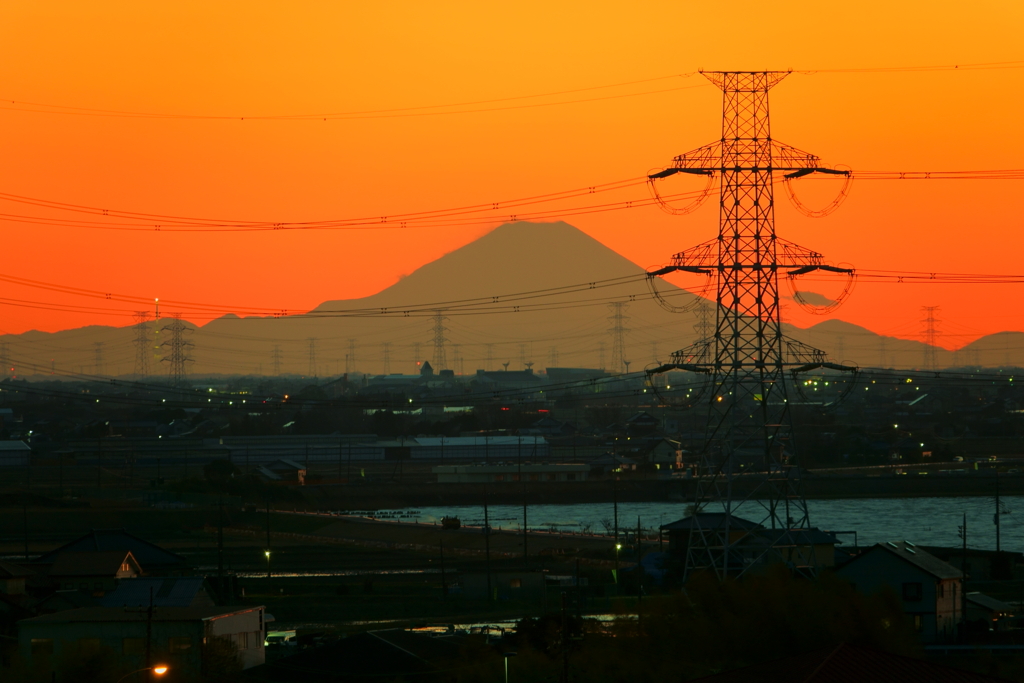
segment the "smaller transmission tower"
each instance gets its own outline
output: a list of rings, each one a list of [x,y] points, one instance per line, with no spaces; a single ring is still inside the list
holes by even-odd
[[[520,342],[519,349],[520,365],[522,369],[527,369],[527,357],[526,344]]]
[[[702,302],[695,307],[694,312],[696,320],[693,328],[698,342],[709,340],[713,337],[715,328],[715,322],[712,318],[713,309],[711,304],[707,302]]]
[[[415,366],[419,366],[421,360],[421,346],[420,342],[414,342],[412,346],[413,350],[413,358]]]
[[[610,330],[612,337],[612,366],[615,371],[620,373],[629,371],[626,362],[626,349],[625,340],[626,334],[629,330],[623,325],[629,318],[623,314],[629,305],[624,302],[614,302],[609,305],[612,315],[608,318],[612,323]]]
[[[559,354],[557,346],[551,346],[549,349],[549,367],[558,367],[559,361]]]
[[[6,341],[0,344],[0,363],[2,363],[2,375],[4,378],[9,377],[12,369],[11,366],[11,362],[9,352],[9,345]]]
[[[149,315],[148,311],[136,311],[133,316],[135,323],[133,327],[135,333],[133,343],[135,347],[135,358],[134,375],[137,380],[147,377],[149,373],[149,358],[151,341],[149,337],[149,328],[148,323]]]
[[[449,341],[444,336],[447,329],[444,325],[445,317],[442,310],[436,310],[433,319],[433,366],[435,373],[439,373],[443,369],[448,369],[445,344]]]
[[[355,372],[356,364],[356,340],[353,338],[348,338],[348,352],[346,355],[346,361],[345,370],[346,374],[350,375]]]
[[[453,355],[452,368],[458,375],[464,375],[462,365],[463,361],[459,344],[452,344]]]
[[[845,338],[843,335],[839,335],[836,340],[835,353],[835,357],[836,361],[840,363],[844,362],[845,358]]]
[[[493,344],[489,343],[486,346],[486,364],[485,368],[488,372],[493,369]]]
[[[391,342],[385,342],[382,344],[383,366],[383,375],[390,375],[390,356]]]
[[[926,317],[922,320],[925,326],[925,330],[924,367],[925,370],[933,371],[937,370],[937,353],[936,342],[938,334],[935,323],[939,322],[935,317],[935,312],[939,310],[939,306],[926,306],[921,309],[925,314]]]
[[[272,371],[274,376],[279,376],[281,372],[282,353],[280,345],[274,345],[272,349],[271,359],[272,365]]]
[[[187,387],[187,374],[188,364],[194,362],[191,356],[191,350],[194,345],[192,341],[185,339],[185,334],[192,331],[181,319],[181,313],[173,313],[171,323],[161,329],[170,333],[170,339],[161,344],[167,348],[167,354],[161,360],[169,364],[169,376],[174,387]]]
[[[317,378],[317,367],[316,344],[317,338],[311,337],[307,338],[308,360],[308,366],[307,375],[313,378]]]
[[[94,374],[100,376],[104,375],[104,342],[94,342]]]
[[[888,362],[887,347],[887,341],[885,337],[879,337],[879,367],[883,368],[887,367]]]
[[[604,370],[606,366],[605,359],[605,342],[601,341],[599,344],[599,360],[598,369]]]

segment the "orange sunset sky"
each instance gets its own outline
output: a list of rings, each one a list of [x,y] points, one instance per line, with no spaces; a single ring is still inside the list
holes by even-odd
[[[771,93],[774,137],[859,171],[1024,169],[1024,68],[909,72],[831,72],[827,70],[1023,61],[1024,2],[693,3],[685,2],[249,2],[4,2],[0,10],[0,192],[125,211],[245,220],[298,221],[393,214],[504,200],[642,176],[680,153],[719,138],[721,94],[700,76],[665,78],[705,69],[797,69]],[[249,308],[307,310],[326,300],[367,296],[497,225],[409,229],[214,233],[123,232],[4,222],[2,274],[94,290]],[[934,272],[1024,274],[1023,180],[861,181],[838,212],[820,221],[802,217],[778,193],[778,234],[860,268]],[[834,316],[895,337],[921,338],[921,306],[941,306],[941,345],[954,349],[984,334],[1024,328],[1020,285],[864,284]],[[674,217],[648,207],[564,219],[643,267],[664,263],[672,253],[711,238],[717,229],[717,206],[712,201],[690,216]],[[0,304],[0,332],[51,331],[91,324],[130,325],[126,316],[18,306]],[[250,117],[384,110],[519,97],[661,78],[631,85],[452,109],[410,110],[400,115],[270,120]],[[106,305],[101,301],[3,283],[0,296],[60,308]],[[0,214],[68,216],[0,200]],[[168,114],[159,118],[83,115],[86,109]],[[644,199],[645,188],[617,191],[609,200]],[[791,309],[794,323],[804,326],[819,321]],[[66,111],[24,102],[83,108]]]

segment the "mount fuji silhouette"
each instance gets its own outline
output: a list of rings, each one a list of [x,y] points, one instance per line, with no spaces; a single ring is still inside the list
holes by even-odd
[[[626,357],[634,371],[667,359],[670,353],[695,341],[694,315],[668,312],[651,299],[640,267],[569,224],[516,222],[502,226],[422,267],[368,298],[327,300],[305,315],[277,318],[224,316],[201,326],[190,325],[194,375],[272,374],[276,354],[282,374],[333,376],[349,371],[372,374],[417,372],[417,362],[434,361],[435,315],[441,312],[447,367],[459,373],[473,373],[476,369],[519,369],[527,362],[537,367],[604,367],[611,371],[621,370],[621,359],[613,359],[609,300],[625,301]],[[49,375],[52,360],[56,371],[125,376],[133,373],[136,354],[133,328],[92,326],[53,333],[33,332],[1,336],[18,375]],[[788,335],[822,349],[838,360],[870,366],[913,368],[922,365],[924,343],[878,336],[867,329],[838,320],[828,320],[808,329],[783,327]],[[940,348],[936,356],[940,367],[952,365],[1007,365],[1024,360],[1024,334],[1002,333],[977,340],[957,355]],[[156,333],[165,323],[156,320],[150,328],[155,339],[149,374],[156,378],[168,372],[159,345],[167,333]],[[671,295],[676,306],[694,301],[694,295],[664,283],[659,288]],[[104,342],[104,366],[97,369],[94,342]],[[544,291],[583,284],[581,288],[552,296]],[[384,366],[386,343],[389,368]],[[619,277],[622,283],[606,284]]]

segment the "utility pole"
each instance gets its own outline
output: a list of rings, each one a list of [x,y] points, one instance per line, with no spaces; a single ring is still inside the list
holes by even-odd
[[[274,345],[272,349],[271,359],[272,361],[272,372],[274,376],[280,376],[281,372],[282,353],[280,345]]]
[[[723,94],[721,139],[676,157],[670,167],[648,176],[653,190],[662,178],[680,173],[706,177],[710,186],[717,178],[720,192],[718,234],[712,240],[673,255],[671,265],[649,273],[652,278],[679,271],[707,276],[716,282],[714,334],[672,354],[672,361],[650,371],[650,375],[680,370],[707,377],[708,416],[695,497],[695,527],[685,556],[684,577],[696,571],[711,570],[720,578],[738,574],[730,546],[744,539],[734,538],[729,525],[734,514],[766,527],[783,531],[761,549],[750,566],[783,559],[779,547],[798,545],[792,532],[810,528],[806,502],[792,455],[792,428],[786,385],[791,371],[828,362],[826,354],[782,335],[778,274],[792,278],[819,270],[853,277],[852,270],[826,265],[821,254],[777,237],[774,212],[774,184],[781,179],[792,194],[791,181],[814,173],[841,176],[848,182],[850,173],[823,167],[819,158],[772,138],[767,93],[790,72],[702,72]],[[734,494],[732,482],[738,473],[737,454],[757,452],[758,468],[767,475],[742,494]],[[701,528],[702,514],[713,504],[724,512],[710,528]],[[811,215],[826,215],[845,197],[845,189],[829,209]],[[856,369],[830,362],[829,369],[852,372]],[[672,207],[662,202],[664,209],[677,213]]]
[[[271,579],[271,512],[269,495],[267,496],[266,503],[266,532],[265,555],[267,563],[267,579]]]
[[[391,342],[385,342],[382,344],[383,362],[383,373],[385,376],[390,374],[390,356]]]
[[[137,381],[149,376],[149,365],[151,341],[149,337],[149,328],[148,323],[149,315],[148,311],[136,311],[133,316],[135,323],[133,328],[135,333],[133,343],[135,347],[135,358],[134,375]]]
[[[224,587],[224,583],[223,579],[224,571],[224,550],[223,537],[224,517],[223,492],[220,492],[218,502],[219,513],[218,514],[218,535],[217,539],[218,545],[218,578],[220,582],[219,588],[223,595]]]
[[[626,355],[625,340],[626,334],[629,330],[623,325],[629,318],[623,314],[628,308],[628,304],[624,302],[613,302],[608,305],[613,314],[608,318],[612,323],[610,330],[612,337],[612,367],[615,372],[622,373],[628,372],[628,367],[626,363]]]
[[[489,371],[493,369],[493,344],[489,342],[486,346],[486,370]]]
[[[938,334],[935,323],[939,322],[935,317],[935,312],[939,310],[939,306],[925,306],[920,309],[924,312],[926,317],[922,321],[925,326],[924,334],[925,338],[924,357],[924,370],[933,371],[937,370],[937,353],[936,341]]]
[[[189,363],[194,362],[191,357],[190,352],[194,345],[191,341],[185,339],[185,333],[193,331],[181,320],[181,313],[174,313],[170,324],[162,328],[162,330],[171,332],[171,339],[160,345],[168,347],[168,353],[161,361],[169,363],[169,372],[172,385],[179,388],[187,386],[187,367]]]
[[[966,513],[964,511],[962,525],[959,530],[962,541],[962,564],[961,597],[961,639],[966,640],[967,616],[967,544],[968,533],[966,517]]]
[[[491,572],[490,549],[490,532],[488,508],[488,487],[485,481],[484,488],[484,525],[485,549],[485,565],[487,593],[487,600],[489,604],[493,601],[492,591]]]

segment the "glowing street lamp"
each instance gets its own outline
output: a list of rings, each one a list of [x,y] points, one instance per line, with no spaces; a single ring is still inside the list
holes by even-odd
[[[271,552],[269,549],[264,551],[265,556],[267,561],[267,578],[270,579],[271,577]]]
[[[145,671],[152,671],[154,676],[162,676],[169,671],[169,667],[165,663],[139,669],[132,671],[118,679],[117,683],[120,683],[132,675]]]

